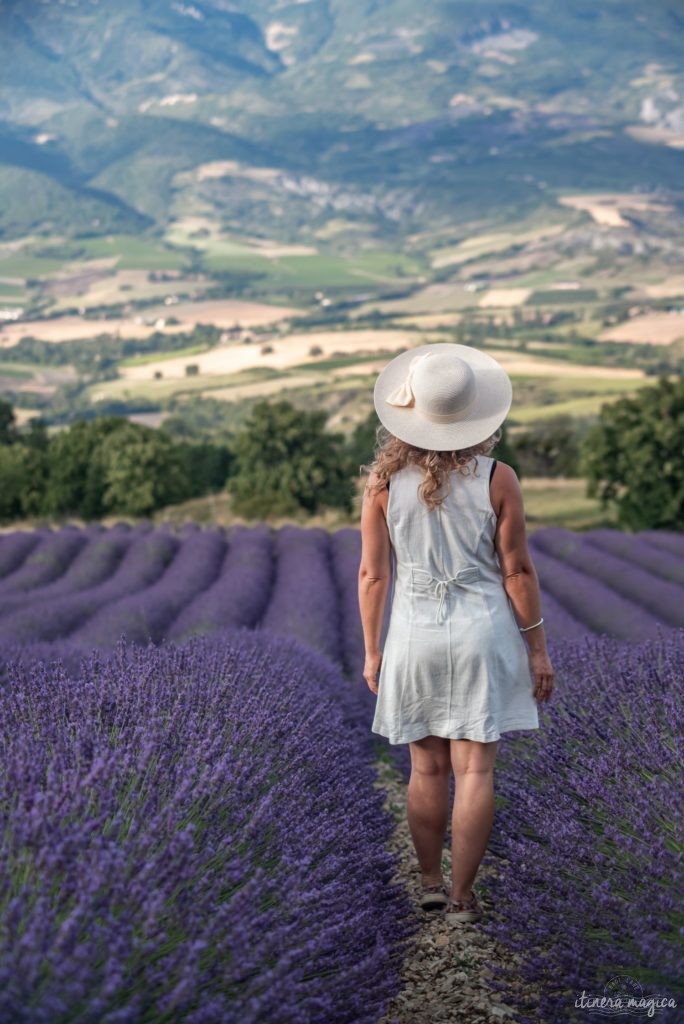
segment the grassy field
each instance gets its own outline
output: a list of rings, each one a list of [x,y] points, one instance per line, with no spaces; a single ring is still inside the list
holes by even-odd
[[[521,483],[529,532],[545,526],[563,526],[569,529],[581,530],[616,526],[615,515],[610,511],[602,511],[598,500],[586,497],[586,485],[584,479],[564,478],[522,478]]]
[[[523,478],[521,482],[526,510],[528,533],[543,526],[558,525],[579,530],[615,525],[615,518],[601,510],[598,501],[585,497],[585,482],[581,479],[545,478]],[[230,497],[226,494],[217,494],[158,511],[154,518],[155,523],[170,522],[176,524],[192,521],[202,523],[228,525],[233,522],[248,522],[242,518],[233,516],[230,509]],[[333,529],[348,525],[359,525],[359,515],[346,516],[335,510],[328,510],[322,514],[312,517],[273,517],[266,520],[275,527],[289,523],[299,523]],[[357,495],[361,496],[363,480],[359,482]]]
[[[196,345],[180,349],[167,353],[160,354],[156,353],[144,353],[121,360],[118,364],[119,368],[121,369],[161,362],[171,358],[182,358],[191,356],[209,351],[206,345]]]

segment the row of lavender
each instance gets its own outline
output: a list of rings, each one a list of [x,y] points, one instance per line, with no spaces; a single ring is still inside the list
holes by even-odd
[[[49,641],[68,638],[73,645],[108,648],[123,634],[134,642],[177,640],[243,625],[296,635],[356,673],[361,652],[357,591],[360,533],[351,527],[329,535],[325,530],[287,527],[274,531],[265,526],[200,529],[193,526],[179,532],[143,527],[75,528],[6,534],[0,538],[0,640]],[[578,637],[592,631],[636,642],[655,637],[659,628],[684,626],[684,567],[680,558],[684,545],[679,535],[648,532],[630,537],[608,529],[580,535],[552,527],[534,532],[530,544],[542,587],[544,614],[549,637]]]
[[[540,731],[503,735],[497,765],[497,808],[486,861],[496,868],[488,880],[487,900],[494,908],[484,928],[517,954],[505,965],[492,965],[495,987],[505,991],[507,1003],[516,1002],[519,1021],[604,1021],[609,1009],[588,1009],[590,1002],[620,995],[638,1000],[629,1013],[672,1024],[682,1019],[681,918],[679,903],[684,826],[681,781],[684,750],[684,630],[678,629],[635,645],[604,636],[549,642],[557,679],[557,692],[548,706],[540,706]],[[538,990],[538,1001],[523,998],[517,981],[520,974]]]
[[[74,674],[54,662],[33,662],[26,646],[0,647],[0,808],[0,1020],[19,1024],[121,1024],[146,1020],[214,1024],[333,1024],[374,1024],[399,989],[402,958],[416,923],[406,892],[393,881],[397,859],[385,849],[393,818],[384,810],[370,759],[362,755],[367,731],[360,719],[342,712],[339,696],[350,688],[338,665],[292,639],[241,629],[154,648],[120,642],[112,652],[89,654]]]
[[[542,730],[519,745],[514,733],[502,737],[500,779],[505,801],[495,826],[492,856],[498,856],[495,924],[499,937],[519,951],[527,976],[541,983],[545,1019],[571,1019],[575,988],[590,990],[618,968],[671,992],[673,933],[666,907],[674,877],[671,854],[681,847],[681,817],[667,787],[682,750],[670,731],[672,695],[682,687],[682,631],[665,636],[665,630],[682,625],[681,537],[649,533],[630,538],[607,530],[580,536],[561,530],[542,530],[532,536],[531,546],[541,581],[558,686],[552,705],[541,708]],[[330,536],[321,531],[288,528],[274,533],[264,528],[228,532],[189,530],[181,537],[159,531],[131,531],[133,543],[155,541],[160,551],[153,580],[133,594],[98,603],[98,594],[117,581],[117,571],[90,586],[91,627],[101,615],[103,631],[96,640],[106,646],[123,626],[137,639],[184,639],[195,633],[216,633],[235,625],[297,636],[337,659],[360,685],[332,684],[345,730],[363,722],[356,750],[367,754],[370,741],[368,726],[374,699],[361,679],[363,647],[356,586],[361,541],[357,529],[342,530]],[[63,589],[57,605],[63,617],[76,616],[82,594],[68,582],[79,563],[72,555],[71,568],[55,572],[48,558],[29,572],[44,573],[43,588],[16,586],[22,560],[0,582],[0,625],[40,620],[43,638],[61,635],[50,623],[50,592],[37,617],[30,614],[49,587]],[[650,829],[639,842],[639,829],[611,819],[617,801]],[[624,886],[626,871],[636,880],[648,878],[655,912],[646,914],[648,889],[635,883],[631,892]],[[589,637],[589,626],[621,638],[646,642],[640,646]],[[200,581],[216,552],[217,537],[224,543],[210,583]],[[611,912],[592,924],[592,913],[604,897]],[[82,623],[73,633],[81,643],[96,639]],[[405,773],[409,764],[406,747],[392,749]],[[186,598],[183,573],[192,570],[193,598]],[[108,639],[106,611],[115,611],[114,636]],[[652,817],[645,816],[642,795],[644,778]],[[552,882],[547,876],[550,853],[554,862]],[[599,789],[588,790],[586,780],[599,780]],[[530,919],[540,921],[530,941]],[[180,560],[184,547],[190,551],[184,568]],[[640,728],[650,713],[651,729]]]

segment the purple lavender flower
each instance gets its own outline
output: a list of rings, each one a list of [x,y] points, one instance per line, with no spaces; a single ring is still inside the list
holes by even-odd
[[[583,536],[561,528],[549,527],[538,531],[532,536],[532,545],[535,551],[542,551],[579,571],[590,579],[600,581],[621,597],[644,609],[651,619],[673,626],[684,626],[684,605],[682,601],[682,588],[678,584],[664,580],[651,572],[612,554],[587,540]]]
[[[129,546],[113,574],[102,582],[74,593],[42,600],[40,590],[32,601],[22,602],[18,609],[0,618],[0,642],[64,639],[68,637],[73,645],[90,643],[90,634],[87,624],[99,609],[112,605],[122,597],[130,597],[158,580],[178,549],[178,538],[161,530],[134,530]]]
[[[126,595],[113,604],[108,604],[82,626],[79,631],[79,639],[93,646],[104,647],[111,646],[123,633],[130,640],[144,644],[150,640],[156,643],[162,640],[169,625],[189,601],[212,585],[220,571],[226,547],[226,540],[222,531],[204,529],[193,533],[180,542],[175,556],[163,574],[155,583],[136,594]]]
[[[541,711],[542,729],[532,737],[503,736],[499,763],[497,813],[487,856],[497,873],[487,885],[496,910],[485,928],[501,942],[520,953],[523,962],[495,972],[509,999],[516,989],[509,986],[516,972],[538,987],[542,997],[533,1019],[560,1021],[578,1019],[573,1000],[585,990],[599,996],[610,977],[625,972],[642,984],[645,993],[670,995],[682,1004],[676,981],[681,964],[675,892],[679,892],[684,827],[680,786],[683,745],[684,630],[663,631],[658,639],[628,646],[612,638],[585,637],[582,641],[560,641],[549,645],[557,676],[557,696]],[[674,1022],[675,1015],[657,1018]]]
[[[285,526],[278,530],[275,539],[275,581],[266,610],[259,626],[274,633],[294,636],[337,661],[341,660],[341,642],[338,611],[339,599],[332,571],[329,534],[323,529]]]
[[[403,949],[416,924],[406,893],[392,881],[397,862],[385,845],[393,824],[373,783],[374,772],[357,748],[354,731],[347,729],[335,696],[346,683],[336,665],[291,639],[240,629],[217,639],[194,638],[182,646],[141,647],[120,642],[110,654],[92,653],[74,676],[53,663],[6,660],[0,704],[0,742],[3,752],[0,799],[5,821],[0,841],[0,1020],[45,1024],[77,1019],[85,1024],[161,1019],[268,1024],[290,1020],[374,1024],[398,988]]]
[[[183,640],[192,635],[202,635],[240,626],[254,627],[263,615],[270,596],[275,572],[273,532],[265,524],[250,528],[239,525],[231,528],[227,536],[228,545],[218,577],[212,585],[199,593],[180,613],[167,630],[167,636],[175,641]]]

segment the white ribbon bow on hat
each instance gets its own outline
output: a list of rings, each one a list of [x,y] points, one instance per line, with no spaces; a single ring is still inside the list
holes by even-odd
[[[415,399],[412,387],[412,382],[415,371],[418,365],[433,354],[430,352],[425,352],[415,356],[410,360],[407,374],[404,382],[393,391],[385,398],[385,402],[391,405],[398,406],[413,406]]]

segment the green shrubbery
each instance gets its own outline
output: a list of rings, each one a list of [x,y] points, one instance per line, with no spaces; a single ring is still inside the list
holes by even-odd
[[[234,441],[235,473],[229,478],[227,486],[233,498],[233,507],[238,514],[259,517],[265,514],[290,515],[302,510],[315,514],[322,506],[337,507],[351,513],[353,503],[355,470],[351,467],[343,436],[325,431],[326,413],[321,411],[303,411],[284,401],[273,403],[262,401],[255,405],[243,429]]]
[[[582,446],[583,473],[587,478],[587,494],[592,497],[598,496],[603,506],[614,504],[620,524],[630,530],[655,529],[683,530],[684,526],[684,378],[672,381],[662,376],[654,387],[643,387],[634,398],[625,398],[601,407],[598,423],[588,433]]]
[[[113,416],[104,416],[91,421],[79,420],[49,438],[43,423],[33,420],[27,432],[19,432],[15,427],[13,409],[4,402],[0,402],[0,518],[5,522],[24,517],[75,515],[87,520],[97,519],[107,514],[146,515],[163,506],[220,489],[225,483],[231,460],[229,449],[204,442],[194,443],[174,441],[163,432]]]
[[[338,508],[351,515],[361,466],[372,462],[378,423],[374,410],[347,437],[327,430],[325,411],[303,410],[286,401],[256,402],[240,429],[223,443],[205,441],[200,431],[189,430],[185,438],[178,427],[155,429],[112,415],[78,421],[49,438],[44,423],[33,420],[23,432],[16,428],[12,406],[0,400],[0,520],[7,522],[20,517],[76,515],[88,520],[111,514],[143,516],[165,506],[226,489],[235,513],[249,518],[316,513],[326,508]],[[629,529],[681,529],[684,524],[684,381],[661,378],[655,386],[642,389],[636,397],[602,405],[597,424],[581,432],[573,421],[561,418],[534,425],[511,442],[505,425],[493,456],[513,466],[518,476],[585,476],[588,496],[616,506],[620,524]]]

